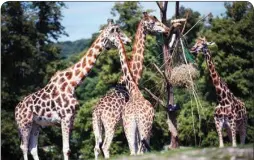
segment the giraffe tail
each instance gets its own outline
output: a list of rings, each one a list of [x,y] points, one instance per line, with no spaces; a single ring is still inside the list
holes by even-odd
[[[144,145],[148,152],[151,152],[151,147],[150,146],[144,138],[143,140],[141,140],[142,145]]]

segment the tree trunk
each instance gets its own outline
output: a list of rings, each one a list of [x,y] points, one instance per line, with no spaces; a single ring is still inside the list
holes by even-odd
[[[167,121],[169,129],[169,131],[171,134],[171,140],[169,148],[171,149],[179,147],[178,146],[178,134],[177,129],[176,112],[169,112],[168,110],[167,115]],[[165,35],[163,37],[164,41],[163,48],[163,55],[165,67],[164,68],[164,72],[166,75],[166,77],[170,77],[172,67],[170,65],[171,58],[172,54],[173,53],[169,52],[169,37]],[[174,101],[173,88],[167,78],[166,80],[167,102],[167,107],[169,104],[174,105]],[[166,18],[167,8],[167,2],[157,2],[158,7],[160,8],[161,20],[165,25],[167,25],[167,21],[166,23],[167,17]]]

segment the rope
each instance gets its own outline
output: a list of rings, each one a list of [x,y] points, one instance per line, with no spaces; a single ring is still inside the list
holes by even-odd
[[[209,14],[202,18],[198,21],[195,23],[197,24],[195,24],[186,32],[185,33],[183,36],[186,36],[198,23],[202,20],[211,15],[211,13],[209,13]]]

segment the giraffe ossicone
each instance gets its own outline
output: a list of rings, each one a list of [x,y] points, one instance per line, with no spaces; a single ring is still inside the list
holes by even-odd
[[[245,106],[245,105],[241,100],[234,96],[234,95],[230,90],[227,85],[222,79],[216,71],[215,66],[212,60],[209,49],[208,50],[208,45],[209,45],[213,44],[208,42],[207,41],[205,37],[197,39],[195,45],[189,50],[192,52],[198,53],[202,52],[205,57],[208,69],[209,69],[211,79],[214,86],[216,90],[217,98],[219,104],[215,107],[215,110],[214,117],[216,129],[218,133],[219,139],[219,147],[224,147],[222,132],[223,127],[227,127],[227,132],[230,140],[232,140],[232,146],[236,148],[236,132],[238,131],[240,134],[240,138],[241,144],[245,143],[247,124],[247,112]]]
[[[76,63],[70,67],[64,70],[56,72],[50,80],[48,84],[43,88],[38,91],[27,96],[20,102],[18,104],[15,109],[15,120],[16,120],[21,138],[21,143],[20,148],[22,149],[23,153],[24,160],[28,160],[28,150],[32,155],[34,160],[39,160],[37,148],[38,141],[39,131],[40,126],[61,125],[62,132],[64,160],[68,160],[69,158],[70,150],[69,141],[74,120],[76,112],[78,108],[78,101],[74,95],[74,90],[87,75],[94,65],[96,61],[102,50],[111,48],[115,48],[114,44],[114,40],[117,38],[115,32],[117,32],[117,34],[125,44],[131,41],[120,29],[118,25],[114,25],[112,21],[108,21],[107,27],[105,27],[84,56]]]

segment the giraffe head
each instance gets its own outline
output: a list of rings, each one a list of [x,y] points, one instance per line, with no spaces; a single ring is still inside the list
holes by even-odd
[[[154,16],[147,15],[149,14],[147,12],[143,12],[143,25],[144,25],[146,30],[153,33],[153,32],[158,33],[167,33],[171,30],[168,27],[161,22]]]
[[[198,53],[202,52],[204,54],[208,53],[205,51],[209,48],[207,47],[208,45],[212,45],[215,43],[211,42],[207,42],[206,38],[205,37],[201,38],[203,37],[198,37],[200,38],[196,39],[196,43],[194,45],[190,50],[192,53]]]
[[[105,49],[115,48],[118,46],[115,46],[114,42],[118,35],[120,37],[121,41],[125,44],[127,44],[131,42],[130,38],[121,30],[120,29],[119,25],[115,24],[114,23],[112,19],[108,19],[108,23],[106,27],[102,30],[102,36],[103,38],[102,43],[104,44],[102,44]]]

